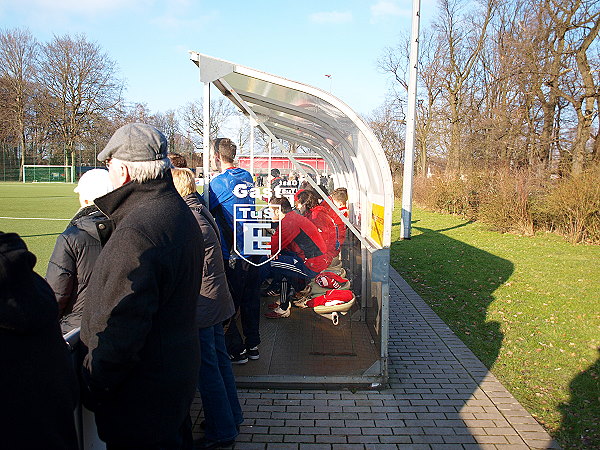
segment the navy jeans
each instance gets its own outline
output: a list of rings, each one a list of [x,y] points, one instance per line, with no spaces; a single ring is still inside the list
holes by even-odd
[[[205,439],[216,441],[227,441],[235,439],[238,433],[237,428],[243,421],[242,411],[239,401],[230,359],[225,344],[223,328],[221,323],[213,326],[199,329],[199,334],[201,357],[198,388],[201,395],[205,422]]]
[[[260,334],[259,330],[260,320],[260,280],[259,267],[253,265],[242,259],[238,259],[233,262],[233,267],[225,260],[226,274],[229,287],[234,303],[236,309],[240,314],[242,329],[244,338],[243,339],[234,316],[230,321],[226,334],[226,343],[227,349],[232,356],[240,353],[247,348],[252,348],[260,344]]]

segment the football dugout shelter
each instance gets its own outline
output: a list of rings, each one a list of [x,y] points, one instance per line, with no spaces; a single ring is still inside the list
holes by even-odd
[[[204,173],[209,173],[209,163],[212,159],[209,136],[211,85],[232,102],[250,121],[252,137],[255,126],[259,127],[276,146],[277,157],[288,158],[295,171],[305,176],[314,189],[323,195],[323,191],[309,176],[300,154],[287,152],[281,141],[287,141],[323,158],[333,178],[335,188],[344,186],[348,191],[349,218],[344,217],[324,194],[325,199],[347,225],[348,233],[342,252],[342,263],[356,300],[349,312],[340,316],[338,325],[310,309],[293,308],[290,318],[268,319],[263,316],[267,304],[274,298],[263,298],[261,302],[261,334],[260,359],[234,368],[239,386],[257,387],[295,386],[299,387],[350,386],[379,386],[386,382],[388,370],[389,272],[391,231],[394,200],[391,172],[382,147],[369,126],[348,106],[330,93],[311,86],[195,52],[190,52],[190,59],[198,66],[203,87],[204,131]],[[208,202],[208,190],[205,184],[204,193]]]

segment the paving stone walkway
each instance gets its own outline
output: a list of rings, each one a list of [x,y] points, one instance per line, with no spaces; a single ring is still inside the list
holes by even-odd
[[[380,391],[284,390],[266,390],[243,389],[238,392],[246,418],[234,449],[497,449],[553,449],[560,448],[531,416],[393,269],[390,274],[389,388]]]

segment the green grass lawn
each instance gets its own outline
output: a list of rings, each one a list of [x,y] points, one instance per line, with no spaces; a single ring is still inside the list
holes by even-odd
[[[548,234],[526,237],[489,231],[481,224],[468,222],[457,217],[439,214],[417,209],[413,212],[413,231],[411,240],[399,240],[400,209],[395,214],[392,242],[392,264],[409,283],[547,430],[566,448],[600,448],[600,246],[572,245],[559,236]]]
[[[550,234],[541,234],[531,237],[495,233],[476,223],[470,223],[456,217],[415,209],[413,213],[413,232],[411,240],[399,240],[400,210],[395,211],[391,263],[411,285],[532,414],[566,448],[600,448],[600,271],[600,247],[570,244],[560,237]],[[0,183],[0,217],[67,219],[61,221],[0,219],[0,230],[18,232],[38,259],[36,271],[43,276],[57,236],[63,231],[79,206],[73,185]]]
[[[78,195],[73,192],[75,184],[55,183],[0,183],[0,232],[18,232],[26,243],[29,249],[36,255],[38,260],[35,269],[38,274],[45,276],[47,265],[57,237],[66,227],[79,208]],[[67,219],[65,220],[38,220],[40,219]],[[29,220],[16,219],[18,218],[33,218]]]
[[[79,208],[78,195],[72,191],[77,184],[57,183],[32,183],[0,182],[0,232],[18,232],[26,243],[29,249],[37,256],[38,260],[35,269],[38,274],[45,276],[46,268],[58,235],[64,231],[70,220],[75,214]],[[29,220],[22,220],[22,218],[33,218]],[[12,217],[8,219],[2,217]]]

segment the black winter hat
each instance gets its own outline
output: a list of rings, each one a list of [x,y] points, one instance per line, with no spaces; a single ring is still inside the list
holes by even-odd
[[[36,263],[36,257],[33,253],[29,252],[25,243],[17,233],[5,233],[0,231],[0,291],[10,284],[14,284],[16,281],[21,280],[25,277],[29,277]]]

